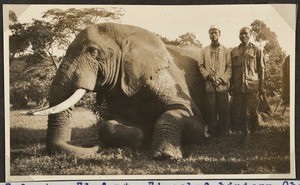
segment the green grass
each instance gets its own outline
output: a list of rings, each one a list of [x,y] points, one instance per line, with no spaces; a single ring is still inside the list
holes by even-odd
[[[224,136],[217,138],[213,138],[203,145],[191,145],[183,147],[184,158],[179,161],[157,161],[151,160],[150,146],[145,146],[141,148],[104,148],[95,156],[91,158],[77,158],[63,154],[59,154],[51,156],[46,154],[45,147],[47,120],[47,116],[38,116],[36,117],[21,115],[19,111],[11,111],[11,175],[61,175],[68,174],[85,175],[89,174],[100,175],[123,175],[170,174],[267,174],[290,173],[289,114],[289,108],[281,117],[282,108],[281,106],[274,117],[265,117],[266,122],[261,124],[261,129],[250,137],[249,147],[246,149],[240,144],[241,136],[237,135]],[[97,142],[97,130],[96,119],[89,111],[82,109],[76,109],[73,119],[73,128],[72,139],[74,144],[79,145],[88,145]]]

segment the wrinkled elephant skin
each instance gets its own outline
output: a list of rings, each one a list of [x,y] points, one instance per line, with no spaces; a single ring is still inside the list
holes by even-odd
[[[50,106],[55,106],[66,100],[78,89],[97,92],[97,99],[105,98],[112,119],[102,122],[99,133],[101,141],[108,145],[117,146],[130,145],[141,142],[146,143],[151,142],[153,157],[157,159],[172,158],[177,159],[182,157],[181,147],[182,143],[202,143],[204,136],[204,124],[203,117],[205,102],[204,84],[198,69],[197,57],[200,53],[200,48],[194,47],[187,47],[183,48],[165,45],[156,35],[144,29],[133,26],[110,23],[89,26],[80,33],[70,45],[53,82],[50,92]],[[70,120],[72,108],[68,108],[63,111],[49,115],[47,135],[47,148],[50,153],[64,152],[76,155],[92,155],[97,151],[97,147],[87,149],[68,144],[71,135]]]

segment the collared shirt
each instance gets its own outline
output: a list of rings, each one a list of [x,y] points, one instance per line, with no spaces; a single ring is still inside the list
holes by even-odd
[[[220,67],[219,65],[220,63],[218,57],[219,57],[219,53],[220,47],[215,48],[210,46],[210,58],[212,66],[213,73],[217,73],[217,70],[218,72]]]
[[[259,80],[259,74],[264,67],[265,69],[265,62],[263,56],[262,50],[256,46],[252,43],[250,43],[246,46],[242,46],[241,44],[237,47],[233,48],[231,52],[232,60],[232,73],[231,86],[233,93],[244,93],[248,91],[254,90],[258,90]]]
[[[210,45],[206,47],[201,51],[201,55],[199,61],[199,69],[205,80],[209,74],[210,74],[214,75],[216,79],[221,79],[223,83],[217,86],[216,90],[219,92],[227,91],[229,87],[229,80],[231,77],[231,59],[230,52],[227,48],[220,44],[218,48],[214,48]],[[213,92],[214,87],[215,88],[214,84],[210,81],[206,80],[206,91],[209,92]]]

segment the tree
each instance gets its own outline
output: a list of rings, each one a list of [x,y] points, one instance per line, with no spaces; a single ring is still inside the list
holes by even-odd
[[[63,37],[63,34],[59,32],[55,32],[51,23],[44,21],[38,20],[34,20],[34,22],[28,27],[26,31],[29,36],[31,45],[31,50],[32,50],[34,54],[38,54],[39,55],[45,60],[50,60],[58,69],[58,64],[54,58],[54,53],[53,49],[54,47],[59,45],[58,41],[57,43],[57,38],[59,38]]]
[[[179,45],[184,46],[192,45],[197,46],[201,48],[202,46],[201,42],[200,41],[196,39],[196,35],[193,33],[188,32],[184,34],[179,36],[179,41],[181,44]]]
[[[65,10],[55,9],[51,9],[45,12],[42,17],[42,20],[38,20],[34,19],[32,23],[20,24],[22,23],[13,23],[10,27],[12,34],[10,37],[10,49],[11,59],[18,53],[25,52],[33,54],[38,54],[46,60],[50,60],[58,69],[58,64],[54,57],[56,50],[60,49],[65,50],[78,32],[88,25],[93,23],[97,23],[101,20],[119,20],[123,14],[121,9],[114,9],[108,10],[104,8],[89,8],[79,9],[72,8]],[[15,14],[11,13],[11,19],[14,20],[14,15]]]
[[[9,19],[10,23],[14,23],[18,22],[17,16],[16,15],[14,11],[9,10]]]
[[[74,38],[76,34],[88,25],[93,24],[99,23],[102,21],[106,21],[119,20],[124,14],[122,8],[87,8],[79,9],[71,8],[66,10],[56,9],[51,9],[45,12],[42,17],[46,19],[50,18],[52,20],[49,22],[53,27],[53,31],[61,33],[64,36],[60,37],[57,37],[57,40],[62,47],[67,47]]]
[[[282,81],[281,76],[281,67],[285,59],[286,55],[285,53],[280,46],[279,42],[278,42],[276,33],[272,31],[271,30],[263,21],[257,20],[253,20],[255,21],[250,24],[251,28],[255,41],[259,43],[260,47],[263,47],[263,51],[265,56],[267,67],[265,79],[265,87],[268,92],[267,93],[272,96],[281,92],[281,85]]]
[[[25,34],[26,30],[25,29],[26,24],[23,24],[16,22],[10,25],[9,24],[9,28],[12,33],[13,34],[9,36],[9,52],[10,64],[17,54],[21,54],[27,50],[30,46],[30,43],[28,35]]]
[[[270,28],[262,21],[258,20],[254,20],[254,21],[251,25],[251,27],[255,41],[259,43],[261,48],[262,46],[264,49],[264,54],[268,56],[270,59],[270,60],[282,63],[286,56],[279,44],[276,33],[270,30]]]
[[[178,39],[174,40],[169,40],[169,39],[158,34],[155,34],[160,38],[162,38],[160,39],[164,42],[163,43],[171,45],[178,46],[180,45],[180,41],[179,43]]]
[[[200,41],[196,39],[196,35],[193,33],[188,32],[186,33],[181,35],[177,38],[174,40],[170,40],[165,37],[162,36],[158,34],[156,35],[161,38],[164,43],[167,44],[178,46],[186,46],[193,45],[201,48],[202,46],[201,42]]]
[[[9,29],[10,29],[12,33],[9,37],[9,43],[10,41],[9,48],[9,52],[10,64],[16,55],[21,53],[28,48],[30,44],[29,43],[27,39],[29,38],[23,36],[25,35],[21,34],[24,32],[25,24],[23,24],[19,23],[16,15],[15,12],[10,10],[9,13]]]

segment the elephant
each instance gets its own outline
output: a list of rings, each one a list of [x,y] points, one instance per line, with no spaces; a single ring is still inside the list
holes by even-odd
[[[71,135],[70,118],[75,103],[80,100],[86,92],[96,92],[97,105],[105,99],[110,115],[109,119],[103,122],[99,130],[99,139],[108,145],[130,145],[136,143],[144,143],[151,147],[151,158],[156,159],[182,159],[182,144],[200,144],[205,140],[204,127],[205,104],[206,102],[204,84],[198,69],[197,59],[201,49],[197,47],[187,47],[183,48],[164,44],[157,35],[145,29],[135,26],[116,23],[102,23],[88,26],[79,33],[69,46],[52,83],[49,94],[49,104],[50,108],[32,113],[34,115],[48,115],[48,123],[46,144],[47,152],[52,153],[63,152],[77,156],[86,155],[93,155],[100,151],[98,146],[87,148],[70,144]]]

